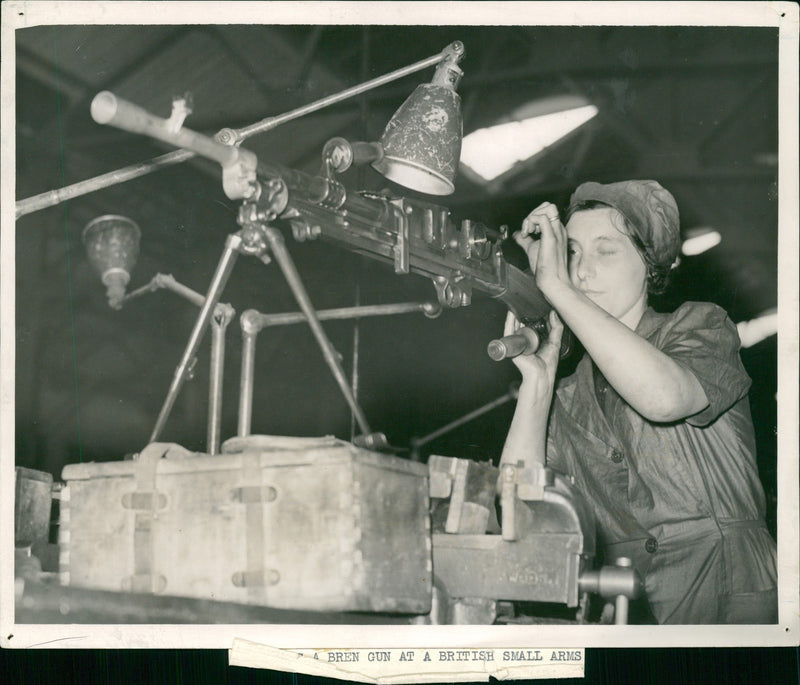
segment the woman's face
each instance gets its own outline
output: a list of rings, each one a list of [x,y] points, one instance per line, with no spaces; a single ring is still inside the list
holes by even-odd
[[[607,312],[630,327],[635,328],[647,304],[647,266],[628,235],[624,232],[624,221],[618,210],[608,207],[577,211],[567,223],[569,270],[572,283],[591,300]]]

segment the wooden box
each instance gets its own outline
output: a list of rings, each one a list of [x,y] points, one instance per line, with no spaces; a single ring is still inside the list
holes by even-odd
[[[430,609],[432,582],[427,466],[363,449],[334,438],[280,438],[252,436],[229,440],[217,456],[192,453],[174,444],[153,443],[132,461],[68,465],[64,470],[60,529],[61,583],[77,587],[167,594],[299,610],[427,613]]]

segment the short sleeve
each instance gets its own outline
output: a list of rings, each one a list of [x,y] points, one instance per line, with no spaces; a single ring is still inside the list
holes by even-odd
[[[660,330],[655,343],[660,350],[693,373],[705,391],[710,406],[686,419],[688,423],[698,426],[708,425],[748,393],[751,381],[743,366],[739,355],[740,341],[735,325],[721,308],[714,304],[689,302],[678,308]]]

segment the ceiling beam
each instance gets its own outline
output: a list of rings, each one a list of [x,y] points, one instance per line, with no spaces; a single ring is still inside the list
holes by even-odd
[[[194,27],[182,26],[171,32],[153,45],[149,46],[139,55],[137,59],[125,65],[117,71],[100,86],[87,86],[86,91],[81,98],[72,102],[68,108],[62,109],[57,121],[52,121],[42,129],[41,134],[45,138],[65,131],[69,120],[78,114],[83,117],[90,109],[91,102],[98,91],[113,90],[115,86],[140,69],[142,64],[158,58],[178,40],[195,29]],[[57,62],[57,55],[54,55],[54,62],[50,67],[56,79],[61,79],[61,74]]]
[[[313,65],[320,41],[322,37],[324,26],[318,25],[313,27],[303,46],[298,55],[298,67],[296,75],[296,80],[302,84],[306,83]]]
[[[698,152],[715,141],[718,137],[724,133],[729,126],[742,118],[745,114],[747,106],[751,104],[761,91],[768,86],[775,87],[777,96],[777,73],[770,70],[765,70],[755,77],[755,80],[736,101],[726,108],[727,113],[714,127],[708,134],[698,140],[697,144]]]
[[[73,103],[85,98],[92,89],[88,83],[71,75],[60,71],[36,54],[17,43],[16,54],[16,69],[33,80],[65,96]]]

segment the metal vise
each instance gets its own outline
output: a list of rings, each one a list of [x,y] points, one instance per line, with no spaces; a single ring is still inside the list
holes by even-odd
[[[622,596],[625,601],[617,602],[617,622],[627,622],[627,598],[637,597],[642,587],[634,570],[620,565],[592,571],[592,563],[595,553],[595,518],[589,506],[566,478],[543,466],[535,469],[506,465],[500,470],[490,464],[432,455],[429,460],[430,491],[432,511],[432,542],[435,585],[431,623],[495,622],[498,601],[559,603],[571,608],[581,605],[581,595],[590,592],[612,597]],[[495,512],[495,497],[499,494],[501,514],[499,524]],[[601,582],[608,577],[613,576],[614,583]]]

